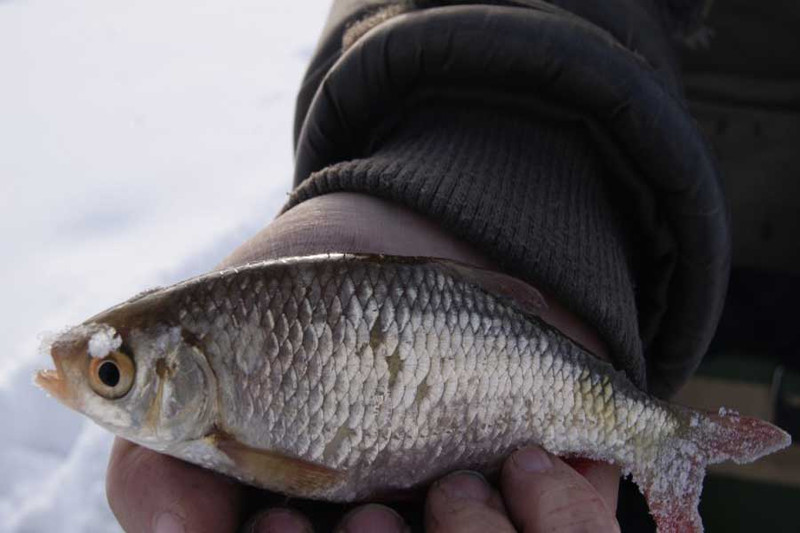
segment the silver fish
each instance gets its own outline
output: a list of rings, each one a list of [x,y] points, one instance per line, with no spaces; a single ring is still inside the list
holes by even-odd
[[[729,460],[746,463],[789,445],[790,435],[765,422],[732,414],[703,413],[663,402],[640,391],[622,374],[538,318],[544,302],[534,289],[509,276],[438,259],[336,254],[268,261],[200,276],[174,286],[146,293],[99,314],[62,335],[50,347],[56,370],[40,371],[35,381],[61,401],[116,434],[147,447],[229,475],[250,484],[298,496],[338,501],[363,500],[380,493],[422,485],[454,469],[492,469],[518,447],[535,442],[554,454],[589,458],[619,465],[641,487],[660,532],[702,531],[697,506],[706,464]]]

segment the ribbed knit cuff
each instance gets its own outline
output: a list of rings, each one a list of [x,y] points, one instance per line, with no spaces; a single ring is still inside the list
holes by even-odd
[[[361,158],[340,162],[313,174],[294,191],[287,208],[315,196],[338,191],[360,192],[395,201],[433,219],[448,230],[478,247],[508,272],[545,289],[597,329],[609,347],[615,363],[640,386],[645,388],[645,369],[639,332],[632,279],[626,260],[624,234],[618,226],[604,186],[604,168],[587,134],[579,125],[533,117],[499,107],[471,106],[438,102],[419,107],[396,125]]]

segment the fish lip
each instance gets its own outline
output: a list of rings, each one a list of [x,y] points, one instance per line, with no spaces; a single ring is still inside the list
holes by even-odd
[[[34,383],[48,393],[67,405],[71,405],[70,396],[68,392],[67,380],[65,379],[62,366],[57,358],[53,357],[55,369],[42,369],[37,371],[34,376]]]

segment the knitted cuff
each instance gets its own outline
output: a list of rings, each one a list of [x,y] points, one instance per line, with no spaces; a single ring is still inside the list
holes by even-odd
[[[311,175],[292,193],[287,209],[313,196],[342,191],[360,192],[397,202],[436,221],[451,232],[477,246],[506,270],[552,293],[562,303],[594,326],[608,345],[616,366],[622,369],[642,388],[645,383],[645,368],[639,334],[632,278],[626,259],[624,234],[618,225],[604,186],[604,168],[586,131],[579,124],[525,116],[514,110],[484,105],[467,106],[439,101],[423,104],[397,122],[359,158],[339,162]]]

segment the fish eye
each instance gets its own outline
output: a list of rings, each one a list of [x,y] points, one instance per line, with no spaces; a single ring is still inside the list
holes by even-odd
[[[101,396],[108,399],[118,399],[125,395],[132,387],[135,371],[134,363],[130,356],[121,351],[112,351],[103,359],[92,358],[89,367],[89,381],[92,389]]]
[[[120,377],[119,368],[115,362],[111,361],[103,361],[98,368],[98,376],[101,382],[105,385],[113,388],[119,383]]]

